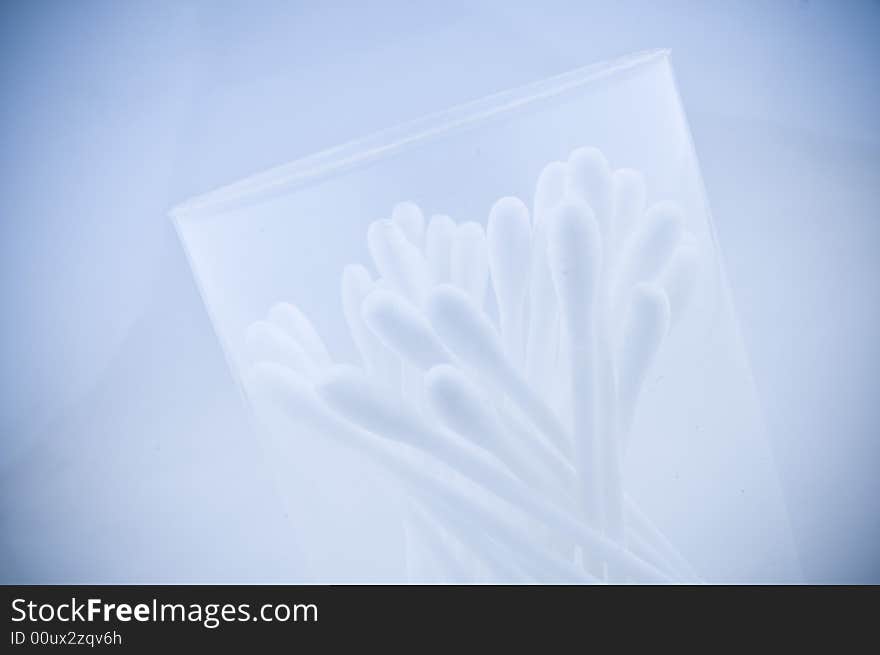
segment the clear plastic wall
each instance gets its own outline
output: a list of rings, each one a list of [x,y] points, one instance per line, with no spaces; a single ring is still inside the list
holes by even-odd
[[[730,298],[699,168],[668,56],[660,50],[595,65],[457,108],[297,161],[189,201],[172,213],[219,339],[255,417],[255,445],[264,451],[314,579],[328,582],[397,579],[438,582],[542,582],[793,581],[799,573],[777,475]]]

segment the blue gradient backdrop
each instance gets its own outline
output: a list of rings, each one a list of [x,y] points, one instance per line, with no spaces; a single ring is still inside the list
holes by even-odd
[[[296,555],[296,539],[263,474],[263,463],[248,439],[246,417],[165,211],[185,198],[301,155],[456,103],[592,62],[648,48],[670,46],[705,177],[757,383],[771,431],[806,579],[817,582],[880,582],[880,406],[877,402],[880,249],[880,2],[783,1],[773,2],[556,2],[330,3],[260,2],[5,2],[0,9],[0,84],[2,120],[0,227],[2,314],[0,416],[0,583],[307,580]],[[386,579],[380,570],[364,579]]]

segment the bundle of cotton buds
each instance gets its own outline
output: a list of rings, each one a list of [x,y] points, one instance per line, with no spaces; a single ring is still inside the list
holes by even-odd
[[[361,357],[360,365],[334,365],[322,339],[305,316],[292,305],[281,303],[248,329],[247,343],[253,362],[246,385],[256,403],[268,403],[291,420],[362,450],[403,481],[412,501],[407,523],[408,548],[433,563],[434,579],[453,581],[697,581],[691,566],[627,496],[621,466],[643,382],[671,326],[685,310],[699,271],[698,251],[679,207],[665,201],[647,208],[644,176],[632,169],[613,170],[599,149],[579,148],[566,161],[549,163],[539,175],[531,211],[522,200],[509,196],[495,202],[485,226],[435,214],[426,225],[421,209],[409,201],[394,206],[391,217],[370,225],[366,238],[376,276],[359,264],[346,267],[342,276],[342,310]]]

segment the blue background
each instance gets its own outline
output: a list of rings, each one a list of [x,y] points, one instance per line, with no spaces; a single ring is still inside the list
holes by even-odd
[[[265,168],[447,106],[603,59],[649,48],[669,46],[696,143],[753,369],[772,436],[805,576],[815,582],[880,582],[880,410],[877,399],[880,248],[880,44],[880,3],[781,0],[777,2],[458,2],[430,3],[158,2],[6,2],[0,10],[0,76],[3,146],[0,150],[0,296],[3,308],[0,392],[0,582],[142,582],[300,579],[294,539],[263,472],[264,465],[248,438],[246,416],[166,212],[179,201]]]

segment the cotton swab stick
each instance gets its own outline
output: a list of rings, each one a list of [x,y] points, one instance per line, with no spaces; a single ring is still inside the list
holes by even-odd
[[[425,520],[432,521],[434,526],[435,541],[445,542],[450,555],[459,564],[453,569],[459,583],[478,584],[483,582],[520,584],[556,579],[554,575],[563,565],[548,568],[540,565],[534,566],[546,574],[536,579],[532,574],[524,570],[522,560],[530,564],[531,560],[522,548],[512,549],[496,538],[492,531],[474,527],[473,523],[463,518],[444,501],[428,503],[418,496],[414,496],[416,513],[420,513]],[[562,580],[570,582],[578,576],[569,572]],[[467,571],[461,562],[466,562],[471,570]],[[456,579],[447,579],[443,582],[456,582]],[[475,563],[477,570],[473,570]]]
[[[627,573],[659,581],[666,577],[654,567],[635,557],[554,505],[533,493],[486,452],[462,441],[450,439],[448,435],[425,423],[420,417],[378,391],[356,368],[339,366],[334,368],[326,378],[316,386],[315,390],[328,406],[351,422],[375,434],[422,449],[444,462],[472,481],[533,518],[559,531],[565,536],[580,543]]]
[[[429,405],[439,419],[460,436],[491,452],[509,467],[515,474],[528,483],[544,483],[534,479],[534,471],[530,462],[524,459],[522,451],[508,438],[486,399],[477,387],[458,369],[449,365],[439,365],[432,368],[425,376],[426,393]]]
[[[557,302],[546,259],[546,229],[543,224],[536,228],[534,236],[533,262],[528,300],[528,332],[526,340],[526,378],[534,389],[548,402],[552,399],[553,393],[556,359],[558,349],[559,329]]]
[[[397,376],[399,380],[400,392],[404,401],[412,403],[419,408],[423,403],[423,392],[422,377],[420,371],[407,362],[400,360],[397,356],[393,357],[394,364],[397,368]],[[402,299],[402,296],[395,285],[391,284],[386,278],[380,278],[376,284],[376,288],[393,294]],[[397,355],[393,348],[386,348],[386,352]]]
[[[484,530],[474,530],[443,502],[426,502],[415,495],[411,513],[421,515],[425,521],[431,522],[438,537],[448,545],[445,549],[457,564],[454,570],[460,582],[477,583],[482,581],[481,572],[490,582],[522,582],[535,581],[515,563],[516,558],[512,553],[508,556],[499,543],[491,539]],[[462,562],[479,565],[478,570],[465,570],[465,566]]]
[[[482,226],[474,222],[466,222],[458,225],[453,240],[450,258],[450,275],[452,284],[465,291],[471,296],[478,307],[482,308],[488,283],[488,258],[486,246],[486,239]]]
[[[627,547],[640,557],[654,565],[675,580],[688,583],[702,583],[700,579],[692,575],[680,566],[677,560],[671,558],[666,550],[659,548],[656,542],[652,540],[648,534],[630,523],[626,528]]]
[[[616,252],[613,221],[615,210],[614,178],[610,165],[602,152],[595,148],[578,148],[569,156],[566,188],[569,195],[585,202],[592,210],[604,243],[600,276],[602,280],[598,295],[595,299],[595,320],[596,358],[593,364],[595,368],[595,425],[598,429],[599,454],[602,462],[603,520],[606,532],[615,539],[623,541],[623,527],[620,472],[617,451],[615,396],[615,370],[609,347],[613,327],[609,315],[612,304],[608,281],[611,275]],[[573,370],[573,384],[581,373]],[[578,368],[573,359],[573,368]],[[583,402],[578,398],[574,402]]]
[[[568,195],[587,203],[592,210],[601,232],[606,237],[610,232],[609,228],[613,210],[612,183],[612,172],[608,162],[603,153],[599,149],[591,147],[583,147],[575,150],[570,154],[567,164],[566,191]]]
[[[316,415],[324,416],[323,422],[318,422],[317,431],[323,434],[327,433],[332,437],[334,431],[326,429],[328,420],[339,423],[339,419],[332,418],[318,398],[309,384],[301,377],[281,364],[269,363],[259,363],[253,367],[246,387],[250,393],[257,393],[262,387],[266,395],[289,414],[298,418],[308,420]],[[254,377],[263,379],[258,385],[251,384]],[[264,388],[267,381],[269,385],[268,391]],[[273,378],[278,384],[272,383]],[[286,389],[282,387],[291,387]]]
[[[422,305],[426,290],[431,286],[426,262],[421,252],[404,234],[397,224],[390,220],[379,220],[373,222],[368,229],[367,240],[370,253],[376,267],[382,277],[386,279],[393,288],[417,305]]]
[[[646,540],[643,537],[640,533],[630,528],[626,528],[625,533],[627,545],[628,549],[646,561],[650,563],[671,577],[676,578],[680,577],[679,573],[669,560]]]
[[[461,533],[485,548],[495,546],[500,547],[501,552],[488,563],[493,570],[500,568],[502,577],[506,574],[515,579],[522,574],[519,566],[512,565],[512,559],[523,562],[542,582],[562,582],[584,584],[598,584],[597,579],[573,564],[539,547],[528,534],[524,534],[522,529],[492,511],[482,507],[469,511],[470,498],[452,493],[441,495],[432,491],[435,506],[449,507],[448,520],[460,529]]]
[[[464,292],[448,285],[439,285],[429,294],[426,308],[429,319],[443,342],[455,355],[518,405],[526,417],[565,455],[570,455],[571,447],[564,429],[556,418],[506,358],[494,328],[487,318]]]
[[[405,400],[418,407],[424,405],[423,371],[435,364],[450,361],[451,357],[442,345],[428,322],[416,308],[399,294],[386,289],[376,289],[363,301],[362,312],[365,323],[384,345],[399,356],[403,361],[401,372],[401,391]]]
[[[521,367],[524,359],[523,331],[523,320],[524,304],[528,283],[531,252],[531,231],[528,207],[519,199],[514,197],[506,197],[497,201],[490,210],[487,229],[487,242],[489,269],[497,300],[502,338],[508,356],[515,366]]]
[[[366,370],[388,389],[397,392],[400,387],[400,376],[401,368],[399,359],[367,328],[362,316],[362,306],[364,298],[376,288],[367,270],[361,265],[349,265],[344,269],[342,279],[342,299],[343,311],[350,333],[363,360]]]
[[[630,498],[626,498],[627,519],[631,526],[636,530],[660,552],[677,565],[678,570],[682,572],[683,580],[694,582],[702,582],[700,577],[684,557],[669,541],[666,537],[639,508]]]
[[[625,544],[623,504],[622,500],[623,486],[621,467],[617,385],[617,372],[614,359],[614,346],[617,340],[612,337],[606,302],[599,333],[599,345],[598,368],[600,384],[598,398],[602,410],[598,413],[600,445],[602,461],[603,517],[606,534],[620,544]],[[608,573],[610,579],[614,579],[617,572],[609,568]]]
[[[260,362],[250,369],[246,382],[246,388],[257,408],[274,407],[295,423],[326,437],[367,452],[368,457],[378,455],[379,460],[390,458],[401,467],[405,467],[415,471],[417,478],[424,463],[410,453],[383,452],[384,444],[376,437],[363,433],[330,411],[315,392],[311,383],[287,368],[273,363]]]
[[[548,569],[560,571],[573,581],[594,582],[593,578],[565,562],[539,548],[516,526],[475,500],[474,496],[446,478],[440,478],[424,468],[414,467],[410,458],[377,436],[343,419],[328,409],[312,387],[299,376],[282,366],[270,363],[259,363],[250,369],[246,383],[249,394],[258,402],[264,401],[280,410],[292,421],[308,426],[316,432],[345,445],[354,447],[390,471],[408,485],[425,502],[432,506],[441,503],[472,531],[485,531],[500,543],[535,560]],[[633,558],[633,573],[644,567],[647,579],[663,580],[662,574],[637,558]]]
[[[408,505],[406,514],[407,518],[406,534],[407,542],[407,556],[410,556],[410,545],[420,551],[425,551],[439,570],[435,581],[442,583],[468,583],[471,577],[451,547],[454,543],[446,528],[440,524],[434,512],[427,508],[421,503],[411,501]],[[410,582],[427,582],[412,572],[408,576]]]
[[[557,455],[555,460],[545,456],[543,439],[536,439],[516,421],[516,430],[502,424],[491,402],[473,382],[457,368],[446,364],[432,368],[425,377],[426,394],[433,416],[463,438],[484,448],[495,455],[536,494],[543,495],[551,501],[569,510],[571,469],[566,470],[563,460]],[[572,544],[542,524],[529,527],[530,534],[547,548],[565,557],[571,552]],[[559,465],[562,471],[559,475],[547,464],[548,460]],[[505,411],[510,405],[501,401],[498,410]],[[546,452],[556,454],[550,447],[546,447]],[[547,579],[546,574],[539,579]]]
[[[447,215],[436,215],[431,218],[427,228],[425,249],[428,266],[434,284],[447,283],[451,281],[450,265],[452,246],[456,230],[456,226],[453,220]]]
[[[306,316],[295,306],[291,304],[281,302],[274,305],[269,311],[268,320],[281,328],[300,344],[316,365],[323,368],[331,365],[332,360],[325,344]]]
[[[310,379],[314,379],[319,372],[319,368],[298,342],[293,339],[278,326],[267,321],[256,321],[247,328],[245,338],[246,348],[253,361],[273,361],[286,366]]]
[[[519,445],[535,470],[535,476],[548,483],[547,490],[559,502],[567,506],[570,504],[572,493],[576,487],[576,475],[572,464],[554,447],[544,438],[537,438],[527,420],[518,415],[509,404],[501,402],[495,404],[495,410],[506,434]]]
[[[505,480],[514,480],[503,465],[487,451],[472,444],[453,437],[428,423],[408,406],[388,397],[372,385],[369,378],[358,369],[348,366],[334,366],[315,386],[317,393],[331,409],[373,433],[423,450],[490,490],[497,484],[505,485]]]
[[[451,356],[435,333],[427,319],[411,304],[396,293],[382,289],[375,289],[363,300],[362,313],[364,322],[386,347],[394,351],[405,361],[420,370],[426,370],[435,365],[452,361]]]
[[[533,235],[528,302],[528,332],[526,344],[526,379],[547,400],[552,394],[553,386],[551,382],[558,343],[558,325],[555,292],[547,263],[546,242],[546,214],[564,198],[567,169],[564,163],[555,161],[542,168],[536,187],[533,204]]]
[[[579,477],[579,492],[581,508],[589,525],[601,526],[602,482],[596,416],[597,385],[596,372],[596,308],[602,253],[601,237],[598,224],[590,207],[581,202],[566,201],[556,209],[550,219],[548,235],[548,261],[555,286],[569,354],[571,358],[574,463]]]
[[[398,203],[392,209],[391,219],[401,230],[413,245],[420,249],[424,248],[425,228],[425,221],[424,216],[419,206],[412,202],[407,201]]]
[[[622,448],[626,448],[639,394],[647,373],[669,329],[670,321],[670,306],[664,291],[656,284],[640,284],[633,290],[628,314],[623,331],[618,358],[620,375],[618,388],[622,433]]]
[[[529,540],[527,548],[512,546],[513,538],[504,533],[510,530],[509,524],[502,524],[501,538],[499,538],[499,530],[487,531],[484,526],[476,522],[473,514],[465,515],[448,512],[445,516],[452,525],[473,544],[488,555],[491,559],[481,558],[489,567],[494,576],[494,581],[500,580],[514,583],[535,581],[545,583],[572,583],[595,584],[600,582],[575,565],[557,557],[544,555],[542,551]],[[445,503],[441,502],[437,506],[443,507]]]
[[[408,499],[402,522],[404,555],[404,562],[406,578],[409,583],[427,584],[443,582],[448,568],[445,561],[440,560],[437,555],[441,548],[432,544],[433,540],[437,538],[437,534],[426,535],[425,532],[430,529],[416,518],[414,509],[415,501]],[[654,560],[639,553],[648,561],[656,565]]]

